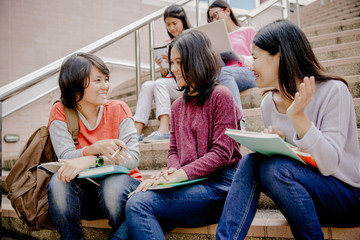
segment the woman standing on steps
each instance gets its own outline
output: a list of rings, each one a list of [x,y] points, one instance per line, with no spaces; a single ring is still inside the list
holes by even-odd
[[[128,201],[126,207],[126,220],[129,230],[132,239],[164,239],[164,233],[176,227],[198,227],[207,225],[218,221],[221,213],[224,201],[231,183],[235,168],[241,157],[239,145],[224,134],[226,128],[240,129],[241,114],[234,101],[230,92],[226,87],[218,85],[217,77],[221,67],[220,58],[214,51],[208,38],[199,31],[190,31],[179,36],[172,42],[169,48],[170,54],[170,68],[179,88],[184,89],[183,97],[178,99],[173,103],[172,108],[170,147],[168,157],[168,169],[162,171],[151,179],[146,180],[137,188],[137,192]],[[195,184],[159,191],[146,191],[150,187],[162,183],[170,183],[197,179],[207,177],[207,179]]]
[[[138,100],[134,117],[136,130],[139,137],[139,141],[150,142],[168,141],[170,137],[169,129],[171,108],[171,100],[175,100],[181,96],[182,92],[178,90],[176,83],[170,74],[168,69],[164,69],[161,64],[162,61],[168,61],[168,57],[164,55],[164,59],[155,59],[156,63],[160,66],[161,74],[163,78],[158,79],[155,81],[147,81],[142,85]],[[175,5],[171,5],[164,11],[164,19],[167,31],[171,39],[173,39],[180,35],[183,31],[190,28],[190,26],[185,11],[181,6]],[[159,129],[151,134],[147,137],[143,138],[142,130],[148,122],[152,105],[154,99],[155,99],[156,109],[156,117],[159,121]]]
[[[240,162],[225,204],[222,216],[217,229],[217,239],[244,239],[256,212],[261,191],[267,194],[286,218],[296,239],[325,239],[321,226],[358,226],[360,222],[360,154],[353,100],[345,80],[338,76],[326,74],[316,58],[305,35],[297,26],[286,20],[279,20],[262,28],[254,38],[252,52],[254,59],[253,70],[255,74],[257,86],[261,88],[269,87],[273,88],[263,99],[261,107],[266,132],[278,134],[294,145],[311,154],[318,168],[281,156],[270,157],[257,153],[247,154]]]
[[[62,239],[83,239],[81,226],[81,219],[91,220],[108,218],[113,231],[112,238],[117,239],[121,234],[119,230],[120,226],[125,219],[125,206],[127,195],[135,189],[143,178],[137,168],[139,161],[139,145],[131,112],[124,102],[106,99],[109,89],[109,70],[101,59],[94,55],[85,53],[77,53],[72,55],[62,64],[59,76],[59,85],[61,93],[61,102],[54,104],[50,114],[49,129],[51,141],[56,154],[60,162],[65,163],[52,177],[48,185],[48,200],[50,214],[56,228]],[[99,167],[104,164],[113,164],[117,162],[130,170],[130,174],[119,174],[109,175],[103,178],[98,178],[99,187],[86,179],[76,178],[80,171],[92,167]],[[77,111],[79,116],[79,126],[78,143],[76,146],[68,130],[63,105]],[[124,147],[118,154],[113,155],[120,147]]]
[[[231,9],[230,5],[225,1],[221,0],[217,0],[210,5],[207,12],[207,16],[208,22],[218,21],[216,20],[224,19],[232,47],[239,56],[242,62],[226,61],[226,66],[222,68],[219,78],[222,84],[229,88],[233,95],[236,103],[243,115],[243,111],[239,92],[243,91],[249,88],[252,88],[256,86],[254,73],[250,71],[249,67],[251,67],[253,63],[253,59],[251,55],[251,46],[253,38],[256,33],[255,29],[252,27],[241,27]]]

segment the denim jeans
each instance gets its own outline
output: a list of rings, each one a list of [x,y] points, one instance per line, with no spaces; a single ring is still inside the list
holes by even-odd
[[[176,227],[198,227],[207,225],[218,222],[222,211],[224,202],[232,181],[233,176],[235,172],[235,168],[224,168],[217,173],[211,176],[206,180],[190,185],[156,191],[149,190],[145,192],[140,192],[133,195],[128,201],[126,205],[126,220],[132,240],[136,240],[140,239],[155,240],[165,239],[164,232],[167,232]]]
[[[295,239],[325,239],[320,225],[327,226],[358,226],[360,223],[360,189],[352,187],[330,176],[323,176],[318,170],[291,159],[281,156],[267,157],[257,153],[245,155],[240,162],[227,198],[221,218],[217,230],[217,239],[244,239],[253,220],[259,202],[260,191],[265,192],[275,203],[277,207],[287,219]]]
[[[83,239],[82,233],[80,225],[81,219],[90,220],[101,219],[105,218],[109,219],[109,224],[112,228],[115,234],[119,227],[125,219],[125,206],[127,199],[127,195],[137,187],[140,182],[126,174],[120,174],[110,175],[100,180],[100,187],[86,179],[82,179],[76,178],[68,183],[64,183],[60,181],[55,173],[52,177],[49,183],[47,192],[48,196],[49,211],[54,224],[62,239],[69,239],[74,240],[79,239]]]
[[[256,86],[255,77],[254,73],[248,68],[246,67],[233,67],[229,66],[227,67],[222,67],[221,70],[219,77],[220,82],[225,86],[230,89],[231,92],[234,98],[236,104],[239,108],[244,117],[244,115],[241,103],[240,92],[250,88],[252,88]]]

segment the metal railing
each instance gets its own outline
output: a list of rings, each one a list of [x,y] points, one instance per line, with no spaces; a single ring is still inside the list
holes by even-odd
[[[0,103],[2,103],[2,117],[4,117],[54,91],[58,88],[55,77],[59,70],[62,63],[70,54],[39,69],[0,88]],[[141,74],[140,49],[140,29],[148,25],[149,29],[149,54],[150,76],[154,81],[155,75],[155,67],[153,55],[154,43],[154,21],[163,16],[163,13],[167,6],[118,30],[74,52],[83,52],[94,53],[133,33],[135,36],[135,50],[136,88],[136,93],[139,94],[141,82],[140,76]],[[280,0],[269,0],[247,14],[241,16],[241,18],[247,20],[250,26],[252,18],[272,7],[276,3]],[[38,94],[28,90],[30,93],[24,93],[24,97],[16,95],[25,91],[35,84],[40,86]],[[196,0],[196,5],[197,25],[199,25],[200,17],[200,13],[199,0]],[[181,0],[175,3],[182,6],[194,0]],[[15,99],[13,104],[8,104],[7,100],[12,97]],[[287,8],[287,4],[282,4],[283,8]],[[208,0],[208,4],[210,4],[210,0]]]
[[[150,68],[151,76],[154,77],[154,72],[153,47],[154,43],[153,32],[153,22],[163,16],[163,12],[167,8],[165,7],[151,14],[132,23],[127,26],[104,37],[74,52],[81,52],[94,53],[135,32],[136,75],[137,91],[138,93],[140,82],[140,44],[139,40],[140,30],[143,26],[149,25],[150,41]],[[62,62],[73,53],[70,54],[51,63],[27,75],[4,86],[0,88],[0,102],[2,103],[9,98],[19,93],[36,84],[37,84],[59,72]],[[5,106],[4,114],[1,115],[4,117],[21,108],[18,107],[13,107],[9,112]],[[181,0],[175,3],[182,6],[185,5],[193,0]],[[36,96],[36,100],[49,93],[48,90],[47,92]],[[33,103],[35,98],[26,102],[23,106]],[[57,89],[51,89],[52,92]]]

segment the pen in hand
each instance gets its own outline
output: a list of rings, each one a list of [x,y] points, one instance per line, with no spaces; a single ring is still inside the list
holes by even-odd
[[[124,149],[123,148],[121,145],[113,154],[111,157],[114,158],[116,155],[117,154]],[[127,139],[124,143],[126,146],[128,144],[131,139],[131,137]],[[118,163],[117,164],[118,166]]]

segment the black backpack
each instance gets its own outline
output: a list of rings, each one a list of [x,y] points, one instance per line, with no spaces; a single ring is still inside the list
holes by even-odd
[[[42,163],[58,161],[52,146],[49,134],[48,127],[42,126],[34,132],[28,140],[25,146],[15,164],[12,168],[6,179],[6,182],[9,192],[7,197],[9,198],[13,207],[20,219],[24,221],[30,230],[55,229],[48,210],[47,193],[47,185],[51,177],[53,175],[36,167]],[[75,144],[79,143],[78,142],[79,126],[78,115],[75,109],[69,109],[64,106],[64,109],[67,121],[68,130],[72,135]]]

